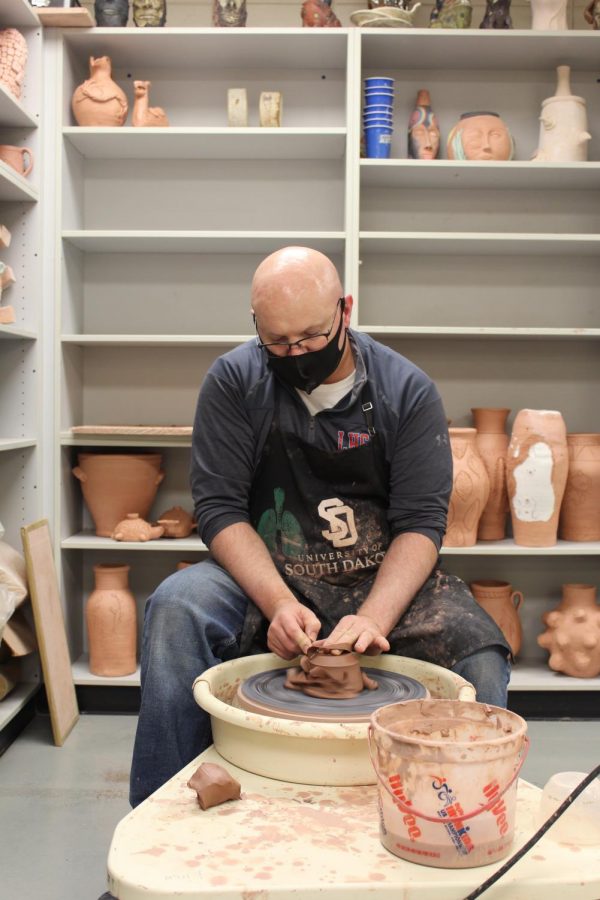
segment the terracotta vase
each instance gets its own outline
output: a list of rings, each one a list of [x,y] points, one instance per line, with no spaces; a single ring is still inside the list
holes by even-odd
[[[505,408],[471,408],[477,434],[476,439],[477,448],[485,466],[490,483],[490,493],[478,526],[478,540],[502,540],[506,533],[506,520],[509,509],[506,485],[506,454],[509,442],[509,438],[505,431],[506,423],[510,410]]]
[[[493,580],[481,580],[470,584],[470,588],[477,602],[494,620],[503,633],[512,650],[512,654],[516,657],[520,650],[522,642],[522,628],[518,612],[523,601],[523,594],[519,591],[513,591],[512,587],[508,582]]]
[[[514,539],[516,544],[524,546],[552,546],[556,543],[560,509],[568,474],[568,457],[565,424],[560,412],[551,410],[537,410],[523,409],[516,415],[507,455],[507,484]]]
[[[567,434],[567,442],[569,458],[567,482],[560,512],[559,535],[563,540],[578,541],[600,541],[600,434],[584,433]]]
[[[0,29],[0,83],[17,99],[21,98],[28,55],[28,48],[26,38],[15,28]]]
[[[600,674],[600,606],[596,601],[596,586],[588,584],[563,584],[562,589],[562,599],[557,607],[541,616],[547,630],[537,637],[538,645],[550,651],[548,663],[553,670],[577,677],[592,678]]]
[[[83,453],[78,455],[78,466],[71,471],[81,483],[82,493],[95,525],[97,536],[111,537],[118,523],[125,518],[131,510],[136,510],[140,517],[147,519],[159,485],[165,476],[160,467],[162,458],[160,454],[113,454]]]
[[[74,90],[72,101],[72,111],[78,125],[83,126],[110,127],[123,126],[127,117],[128,105],[125,93],[111,77],[111,61],[109,57],[105,56],[97,58],[89,57],[90,77]]]
[[[89,596],[86,606],[86,620],[88,633],[89,655],[89,667],[92,674],[107,677],[123,676],[134,673],[136,669],[137,617],[135,600],[128,587],[128,575],[130,567],[126,565],[101,565],[94,565],[95,588]]]
[[[478,524],[489,497],[490,484],[485,466],[477,448],[475,428],[451,428],[449,430],[453,461],[453,488],[449,504],[447,529],[443,544],[448,547],[472,546],[476,544]]]
[[[588,160],[588,144],[591,139],[591,135],[588,130],[586,103],[583,98],[572,94],[570,84],[570,66],[557,66],[557,85],[555,94],[542,102],[538,148],[533,157],[534,161],[576,162]]]

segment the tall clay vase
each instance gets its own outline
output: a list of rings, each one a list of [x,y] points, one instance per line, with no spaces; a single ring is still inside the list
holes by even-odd
[[[101,676],[122,676],[134,673],[136,669],[137,617],[135,600],[128,587],[128,575],[130,567],[126,565],[101,565],[94,565],[95,588],[88,599],[86,607],[86,619],[88,634],[90,673]]]
[[[112,127],[123,126],[127,117],[128,105],[125,93],[112,78],[112,70],[110,57],[104,56],[99,58],[89,57],[90,77],[75,89],[72,99],[72,111],[78,125],[83,126]]]
[[[147,520],[159,486],[164,477],[164,473],[160,469],[162,458],[160,454],[115,454],[83,453],[78,455],[78,466],[71,471],[81,483],[82,493],[95,525],[97,536],[111,537],[118,523],[125,519],[133,511],[139,514],[140,518]]]
[[[489,496],[489,479],[482,459],[477,449],[475,428],[449,428],[449,432],[453,461],[453,488],[449,504],[447,531],[443,543],[447,547],[473,546],[476,542],[478,525]]]
[[[537,410],[523,409],[516,415],[507,455],[507,484],[514,539],[517,545],[536,547],[552,546],[556,544],[560,509],[567,479],[568,459],[565,423],[560,412],[552,410]]]
[[[600,541],[600,434],[586,433],[567,434],[567,441],[569,457],[568,476],[560,513],[559,528],[559,535],[563,540],[578,541]]]
[[[503,633],[512,650],[512,654],[516,657],[520,650],[522,641],[522,628],[518,612],[523,601],[523,594],[519,591],[513,591],[512,587],[508,582],[493,580],[481,580],[470,584],[470,588],[477,602],[494,620]]]
[[[596,602],[596,586],[587,584],[564,584],[562,588],[562,600],[555,609],[544,614],[542,620],[546,626],[546,631],[537,637],[538,644],[550,652],[548,663],[553,670],[575,677],[592,678],[600,674],[600,607]]]
[[[503,540],[506,532],[506,521],[509,509],[506,485],[506,454],[509,442],[509,438],[505,430],[507,417],[511,410],[504,408],[472,408],[473,421],[477,432],[476,440],[477,448],[485,466],[490,483],[490,493],[479,523],[477,536],[479,540]]]

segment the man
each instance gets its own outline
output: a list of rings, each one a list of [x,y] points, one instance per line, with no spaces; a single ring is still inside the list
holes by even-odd
[[[408,360],[370,338],[349,329],[353,297],[344,295],[337,271],[329,259],[313,249],[287,247],[264,259],[252,282],[252,308],[258,337],[219,358],[209,370],[199,395],[192,446],[191,482],[199,533],[210,548],[212,558],[168,577],[147,602],[142,651],[142,700],[131,774],[131,802],[134,807],[211,743],[209,717],[194,702],[191,688],[194,678],[216,663],[267,648],[288,661],[320,637],[351,642],[357,652],[375,654],[385,651],[421,658],[453,669],[475,685],[480,701],[505,706],[509,669],[509,647],[493,620],[477,605],[463,582],[436,569],[452,484],[452,465],[445,415],[439,395],[432,381]]]

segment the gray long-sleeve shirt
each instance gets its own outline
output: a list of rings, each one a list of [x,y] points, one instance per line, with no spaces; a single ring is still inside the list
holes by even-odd
[[[357,372],[352,391],[333,408],[312,416],[295,391],[277,381],[267,364],[266,355],[254,339],[219,357],[210,368],[200,390],[193,431],[191,466],[191,487],[199,534],[208,546],[220,530],[239,522],[249,522],[249,501],[252,482],[273,419],[276,386],[280,393],[280,426],[321,449],[351,452],[368,430],[359,398],[365,381],[369,381],[375,426],[389,466],[389,501],[388,516],[392,537],[405,532],[418,532],[430,538],[439,550],[445,531],[449,496],[452,488],[452,463],[445,412],[437,389],[429,377],[406,358],[362,333],[349,331]]]

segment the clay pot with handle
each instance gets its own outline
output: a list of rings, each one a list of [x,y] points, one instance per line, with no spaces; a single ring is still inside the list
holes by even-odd
[[[6,163],[10,166],[20,175],[24,177],[28,176],[33,169],[34,159],[33,153],[30,148],[4,144],[0,146],[0,160]]]
[[[507,582],[495,580],[480,580],[469,584],[469,586],[477,602],[494,620],[504,635],[511,648],[513,656],[516,657],[520,650],[522,642],[522,627],[518,613],[523,601],[523,594],[519,591],[513,591],[512,586]]]

